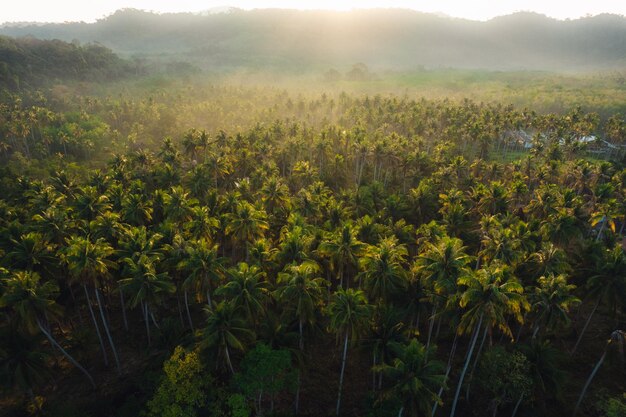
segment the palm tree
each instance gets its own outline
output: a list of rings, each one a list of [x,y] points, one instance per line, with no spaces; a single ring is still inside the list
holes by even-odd
[[[54,247],[42,234],[33,232],[21,235],[18,239],[11,239],[11,250],[7,252],[6,257],[8,264],[11,268],[31,270],[41,273],[49,273],[55,264]]]
[[[618,308],[623,305],[626,299],[626,255],[620,246],[616,246],[612,250],[607,249],[597,265],[595,275],[589,278],[586,285],[589,296],[596,298],[596,302],[581,331],[571,354],[575,353],[594,314],[602,302],[606,304],[614,317],[617,314]]]
[[[591,226],[594,227],[601,225],[596,237],[596,241],[600,240],[607,225],[614,234],[616,230],[616,225],[615,221],[619,216],[619,209],[617,205],[617,201],[613,198],[602,204],[599,204],[596,210],[591,217]]]
[[[256,239],[263,237],[264,232],[269,228],[264,211],[255,209],[250,203],[244,201],[237,204],[234,212],[229,217],[229,222],[226,228],[226,233],[231,235],[236,242],[246,245],[246,261],[249,258],[248,245]]]
[[[354,230],[349,224],[344,224],[340,234],[333,236],[331,240],[324,241],[318,246],[318,251],[321,255],[329,257],[332,261],[338,275],[340,288],[344,286],[344,275],[347,268],[356,267],[358,264],[358,258],[364,254],[366,246],[356,238]]]
[[[157,273],[155,265],[157,258],[143,254],[136,260],[129,258],[124,258],[123,261],[127,267],[124,271],[125,278],[120,280],[121,291],[127,292],[130,296],[130,306],[133,308],[140,304],[146,327],[148,342],[150,346],[150,327],[149,323],[151,318],[154,325],[158,328],[158,325],[151,309],[160,304],[162,300],[163,294],[174,293],[176,288],[169,278],[166,273]]]
[[[219,226],[219,222],[216,218],[211,216],[209,209],[205,206],[192,207],[191,220],[185,223],[185,227],[189,232],[193,238],[209,240],[213,239],[214,234]]]
[[[224,259],[218,256],[218,245],[212,245],[204,239],[194,241],[190,241],[187,247],[187,255],[178,265],[179,269],[188,273],[188,277],[184,280],[183,285],[185,292],[189,289],[193,289],[197,295],[202,294],[206,294],[207,302],[211,306],[211,292],[218,282],[222,280],[225,270],[223,265]]]
[[[227,271],[228,281],[216,290],[215,295],[224,297],[238,308],[244,310],[246,319],[254,323],[258,323],[262,318],[265,313],[265,307],[268,297],[268,292],[267,283],[264,281],[265,275],[258,266],[250,266],[243,262],[238,264],[236,268],[231,268]]]
[[[319,273],[319,268],[316,263],[308,262],[298,265],[292,265],[287,268],[286,272],[280,273],[278,277],[278,282],[279,286],[276,291],[277,299],[286,305],[289,310],[294,312],[298,320],[299,344],[300,353],[304,354],[304,324],[312,325],[316,316],[316,311],[319,306],[322,295],[322,288],[324,285],[324,280],[316,275]],[[299,400],[301,384],[301,376],[299,371],[298,376],[298,383],[295,408],[297,415],[299,408]]]
[[[6,386],[19,388],[27,393],[32,400],[34,399],[33,388],[51,377],[47,364],[50,355],[39,349],[41,342],[42,334],[31,335],[16,327],[14,323],[0,327],[0,373],[3,377],[3,381]]]
[[[373,390],[382,387],[383,373],[377,370],[377,365],[387,363],[388,358],[392,357],[393,349],[394,344],[401,343],[406,340],[404,323],[402,322],[403,312],[391,305],[379,304],[374,309],[371,332],[369,339],[373,352]],[[377,371],[378,373],[378,385],[376,382]]]
[[[520,346],[520,350],[528,360],[530,364],[530,375],[533,381],[533,386],[538,394],[534,398],[538,398],[541,406],[545,407],[545,398],[551,398],[560,399],[561,393],[566,381],[566,374],[562,369],[563,355],[562,351],[556,348],[548,341],[540,341],[536,339],[532,339],[528,344]]]
[[[432,312],[429,320],[430,322],[428,335],[427,348],[429,348],[436,314],[438,308],[446,298],[456,293],[457,289],[457,281],[465,271],[469,262],[469,257],[465,252],[465,248],[460,239],[444,236],[434,244],[427,242],[423,251],[417,258],[413,266],[413,270],[415,274],[423,279],[425,287],[430,289],[431,293]]]
[[[286,305],[288,309],[293,309],[298,321],[300,340],[299,345],[301,350],[304,348],[303,328],[307,324],[313,324],[315,317],[315,312],[321,300],[322,292],[322,288],[324,285],[324,280],[318,276],[319,272],[319,267],[314,262],[306,262],[299,265],[292,265],[287,268],[285,272],[280,273],[278,277],[278,288],[276,291],[277,298]]]
[[[392,296],[396,295],[408,287],[408,280],[407,273],[403,266],[408,253],[405,246],[397,243],[397,239],[393,238],[385,238],[376,246],[368,248],[367,254],[362,258],[359,263],[363,272],[360,275],[364,283],[364,287],[372,300],[379,299],[385,301],[389,301]]]
[[[485,335],[495,327],[499,328],[505,335],[512,336],[510,328],[504,315],[512,314],[518,322],[523,323],[523,311],[529,309],[528,301],[523,297],[523,287],[511,275],[507,268],[494,263],[486,269],[482,268],[477,271],[463,275],[458,280],[458,284],[466,287],[460,298],[459,305],[466,310],[461,318],[458,329],[460,334],[472,332],[473,336],[463,369],[460,376],[452,406],[450,416],[454,417],[458,399],[465,375],[470,362],[477,339],[484,322]],[[480,355],[480,348],[477,357]]]
[[[424,415],[430,417],[433,404],[442,401],[436,391],[445,383],[444,367],[443,363],[427,358],[432,356],[432,352],[428,353],[426,347],[413,338],[407,345],[392,344],[395,355],[391,365],[383,364],[375,368],[386,376],[391,385],[381,393],[383,398],[392,398],[399,401],[401,406],[397,417],[402,417],[405,411],[409,416],[415,417]]]
[[[145,194],[137,192],[131,191],[122,199],[122,207],[121,214],[124,221],[135,226],[143,226],[148,224],[151,222],[153,213],[152,204]]]
[[[47,338],[51,345],[56,348],[76,367],[88,378],[92,386],[96,387],[94,380],[88,372],[55,340],[49,327],[48,321],[59,317],[62,309],[55,301],[58,291],[58,286],[52,280],[41,284],[39,275],[34,272],[20,271],[15,273],[4,282],[3,294],[0,298],[0,308],[11,308],[27,331],[33,332],[37,329]]]
[[[370,318],[371,308],[363,292],[359,290],[349,289],[345,290],[341,288],[334,295],[328,307],[328,313],[330,317],[330,325],[337,335],[344,338],[342,361],[336,410],[336,415],[339,415],[346,360],[348,349],[349,340],[355,341],[362,330],[366,325]]]
[[[113,248],[101,238],[92,243],[88,238],[73,236],[67,240],[67,246],[62,254],[63,260],[67,266],[70,273],[82,286],[85,293],[87,303],[101,346],[106,363],[107,362],[106,353],[96,318],[93,312],[92,306],[87,287],[90,283],[93,286],[97,301],[103,326],[112,349],[118,371],[121,372],[118,356],[109,329],[105,316],[99,289],[100,281],[108,277],[111,269],[116,266],[109,258],[113,253]]]
[[[236,308],[234,304],[230,302],[223,301],[218,304],[205,306],[204,310],[207,316],[206,327],[200,331],[200,346],[204,349],[210,349],[217,348],[218,357],[224,354],[229,370],[234,374],[235,373],[231,358],[230,349],[243,351],[246,340],[253,336],[253,332],[248,329],[246,320],[239,313],[240,310]],[[221,362],[218,359],[217,364]]]
[[[549,329],[553,329],[560,324],[568,324],[570,320],[568,315],[570,308],[581,301],[571,293],[577,287],[567,283],[567,277],[564,275],[551,275],[541,277],[537,280],[538,286],[536,287],[533,295],[531,295],[532,311],[536,312],[535,327],[532,338],[536,337],[542,325]]]

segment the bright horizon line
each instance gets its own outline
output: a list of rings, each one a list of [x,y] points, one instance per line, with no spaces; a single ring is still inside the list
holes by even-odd
[[[106,18],[123,9],[134,9],[157,14],[184,13],[200,14],[215,10],[232,8],[246,10],[282,9],[287,10],[345,12],[378,9],[403,9],[412,11],[475,21],[488,21],[495,18],[522,12],[536,13],[557,20],[565,21],[606,14],[626,16],[626,2],[610,0],[597,0],[593,2],[583,2],[539,0],[500,0],[494,3],[490,0],[475,0],[471,2],[464,0],[441,0],[434,2],[427,0],[360,0],[319,0],[312,2],[285,0],[181,0],[174,2],[163,0],[109,0],[105,2],[94,0],[88,3],[81,0],[59,0],[52,2],[45,0],[23,0],[4,7],[2,23],[70,23],[79,22],[92,23]]]

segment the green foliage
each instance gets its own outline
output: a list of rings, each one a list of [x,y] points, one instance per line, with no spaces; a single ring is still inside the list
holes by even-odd
[[[607,398],[598,402],[597,407],[599,409],[603,412],[604,417],[620,417],[626,415],[626,392],[621,397],[617,397]]]
[[[292,386],[295,376],[292,370],[291,355],[289,351],[284,349],[276,350],[271,348],[263,343],[259,343],[255,348],[246,354],[241,363],[241,372],[235,375],[234,380],[235,385],[249,400],[254,400],[257,413],[261,413],[261,404],[263,395],[267,395],[271,397],[273,402],[274,396]]]
[[[147,416],[178,417],[196,417],[200,411],[210,406],[214,392],[213,379],[201,362],[197,352],[187,352],[180,346],[175,349],[173,354],[163,365],[164,376],[153,397],[147,404]]]
[[[486,402],[489,410],[495,410],[504,405],[513,405],[521,398],[528,398],[532,392],[533,386],[533,382],[532,378],[529,374],[529,369],[530,365],[526,357],[521,352],[509,352],[504,348],[500,346],[496,346],[484,353],[481,359],[476,380],[483,394],[482,401]]]
[[[245,396],[240,394],[233,394],[228,397],[227,402],[228,406],[229,406],[232,417],[250,417],[250,411]]]

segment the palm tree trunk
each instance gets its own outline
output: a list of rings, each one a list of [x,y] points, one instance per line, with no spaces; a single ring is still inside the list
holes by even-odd
[[[181,328],[184,328],[184,322],[181,304],[180,303],[180,294],[177,288],[176,300],[177,302],[177,307],[179,315],[179,319],[181,324]]]
[[[117,370],[119,375],[121,373],[121,368],[119,360],[115,346],[109,330],[102,305],[99,288],[95,287],[95,293],[97,300],[100,313],[103,324],[108,340],[113,352]]]
[[[480,345],[472,366],[472,370],[470,371],[470,375],[466,392],[466,399],[469,400],[470,391],[471,383],[473,379],[473,375],[475,371],[477,365],[486,339],[488,327],[486,325],[484,330]]]
[[[297,386],[295,402],[295,415],[298,415],[299,411],[300,394],[301,380],[301,372],[302,371],[298,370],[297,381]]]
[[[185,305],[187,316],[191,330],[194,331],[193,323],[191,318],[188,301],[188,293],[186,289],[184,291],[184,297]]]
[[[427,359],[428,349],[429,349],[431,340],[432,332],[433,330],[436,311],[436,303],[434,303],[430,319],[429,320],[429,328],[426,347],[426,352],[424,360],[426,363]]]
[[[515,417],[519,408],[520,405],[523,399],[524,395],[525,394],[521,394],[515,406],[511,417]]]
[[[119,287],[120,294],[120,298],[123,316],[123,320],[125,329],[127,331],[129,330],[128,325],[126,311],[125,302],[122,289],[120,288]]]
[[[375,369],[377,362],[376,348],[374,348],[373,357],[372,377],[373,379],[372,381],[373,383],[372,387],[372,391],[376,392],[376,373]]]
[[[227,363],[232,374],[234,375],[235,373],[231,360],[228,347],[226,344],[225,348],[225,352],[227,361]]]
[[[584,326],[575,345],[572,350],[571,355],[573,356],[575,353],[590,322],[592,317],[597,309],[599,305],[601,298],[602,297],[598,297],[598,299]]]
[[[576,415],[581,404],[585,394],[592,380],[600,368],[606,357],[607,353],[607,349],[605,347],[604,353],[596,364],[592,372],[586,382],[581,393],[577,402],[572,416]]]
[[[458,333],[459,332],[455,331],[455,335],[452,346],[447,365],[444,379],[444,383],[448,379],[449,374],[452,368],[452,364],[455,353],[458,343]],[[436,400],[433,406],[431,414],[434,417],[436,411],[439,404]],[[441,398],[444,388],[444,384],[440,388],[438,393],[438,397]]]
[[[57,348],[70,362],[82,372],[83,372],[90,382],[94,389],[96,385],[92,377],[85,368],[84,368],[67,352],[60,346],[48,331],[47,332],[41,322],[37,319],[37,323],[40,330],[46,337],[48,339],[52,346]]]
[[[144,318],[147,333],[148,345],[149,346],[151,345],[150,332],[149,323],[149,319],[147,309],[147,303],[142,302],[142,311]]]
[[[454,417],[458,400],[459,395],[461,390],[463,381],[472,356],[473,350],[475,346],[483,320],[483,314],[481,314],[477,328],[471,342],[470,348],[461,374],[459,380],[452,406],[451,411],[450,417]]]
[[[150,310],[148,304],[147,307],[148,310],[153,323],[154,324],[156,328],[160,330],[160,328],[155,318],[152,310]]]
[[[344,377],[345,367],[346,362],[349,334],[347,330],[346,332],[343,351],[342,363],[339,384],[338,397],[337,401],[336,410],[336,415],[339,416],[341,397],[342,389]]]
[[[86,296],[86,299],[89,311],[96,329],[96,331],[100,344],[103,353],[104,361],[105,365],[108,366],[108,359],[104,345],[99,328],[93,309],[91,305],[89,294],[87,288],[85,284],[83,284],[83,288]]]
[[[601,227],[596,238],[596,242],[597,242],[601,239],[603,231],[604,231],[605,225],[607,221],[607,220],[606,216],[604,216]]]

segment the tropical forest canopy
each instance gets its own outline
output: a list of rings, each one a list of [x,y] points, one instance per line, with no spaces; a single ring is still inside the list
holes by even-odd
[[[68,40],[0,37],[0,416],[573,416],[626,416],[625,318],[626,260],[622,242],[626,223],[626,133],[623,58],[623,18],[609,15],[562,23],[531,15],[508,16],[485,23],[449,20],[407,12],[357,12],[349,17],[359,31],[336,36],[338,49],[354,45],[366,18],[378,22],[376,37],[395,46],[375,54],[381,67],[355,52],[336,61],[328,44],[309,42],[316,21],[339,30],[340,15],[283,11],[234,12],[218,15],[159,15],[125,10],[97,23],[3,28],[6,33]],[[529,56],[539,57],[582,28],[590,43],[572,45],[552,61],[537,60],[542,70],[580,59],[592,48],[597,66],[611,71],[578,74],[487,71],[449,45],[431,56],[447,55],[462,68],[410,70],[415,54],[394,60],[407,46],[395,38],[404,23],[426,34],[428,25],[414,26],[419,18],[450,27],[449,37],[472,26],[482,28],[463,46],[469,51],[495,29],[517,36],[515,22],[525,19],[553,32],[555,43],[534,44]],[[306,48],[288,49],[272,36],[305,42]],[[519,68],[518,62],[493,58],[501,68]],[[592,45],[601,37],[607,42],[601,51]],[[299,39],[287,34],[304,25]]]

